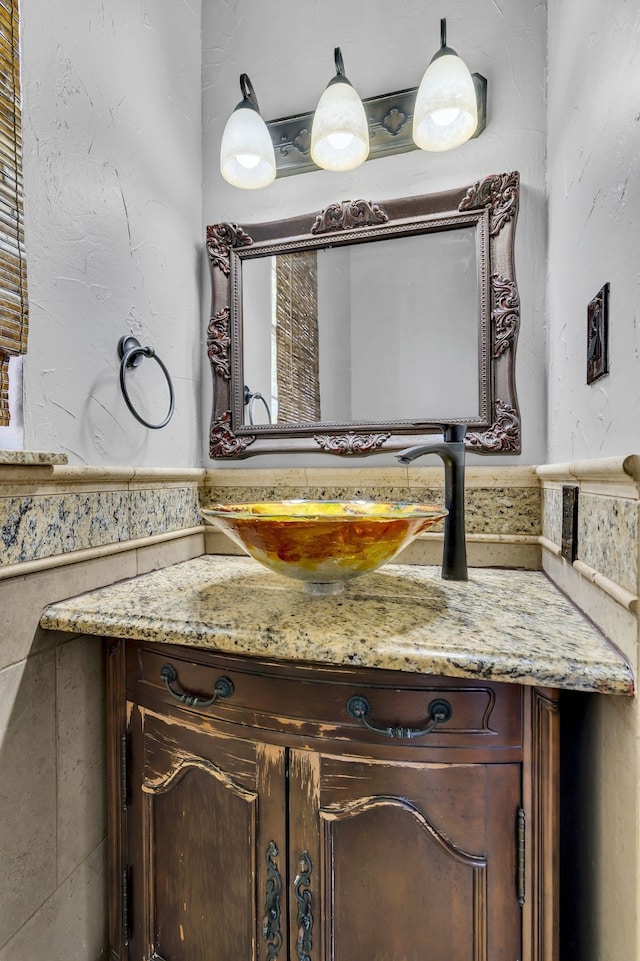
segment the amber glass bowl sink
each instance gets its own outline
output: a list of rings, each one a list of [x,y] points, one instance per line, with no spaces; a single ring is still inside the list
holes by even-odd
[[[217,526],[265,567],[284,576],[303,581],[306,592],[324,594],[340,593],[344,588],[344,583],[364,573],[375,570],[396,556],[401,549],[447,514],[444,508],[431,505],[358,501],[346,502],[292,500],[287,501],[215,506],[201,509],[207,523]]]

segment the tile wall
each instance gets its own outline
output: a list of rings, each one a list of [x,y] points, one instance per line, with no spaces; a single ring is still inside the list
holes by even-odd
[[[200,526],[199,503],[199,488],[204,472],[200,470],[179,471],[118,469],[108,471],[88,468],[4,467],[0,466],[0,568],[151,537]]]
[[[38,622],[46,604],[203,553],[204,540],[197,511],[200,472],[99,471],[61,467],[18,467],[0,464],[0,811],[0,961],[32,961],[36,958],[94,961],[106,958],[106,855],[104,677],[102,640],[43,631]]]

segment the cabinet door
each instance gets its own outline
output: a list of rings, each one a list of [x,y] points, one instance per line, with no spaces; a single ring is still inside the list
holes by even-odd
[[[160,958],[169,961],[250,961],[275,958],[282,941],[280,914],[285,908],[281,876],[285,863],[285,749],[227,736],[204,721],[201,726],[166,717],[138,705],[129,705],[130,764],[128,825],[129,907],[128,958],[132,961]]]
[[[290,875],[294,880],[291,898],[292,959],[299,961],[426,961],[517,961],[521,956],[521,914],[516,891],[516,819],[520,796],[520,767],[516,764],[472,765],[377,761],[292,750],[290,758]]]

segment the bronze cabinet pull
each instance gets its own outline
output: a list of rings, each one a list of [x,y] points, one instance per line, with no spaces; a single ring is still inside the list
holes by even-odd
[[[210,705],[217,700],[230,697],[234,692],[234,686],[232,680],[226,677],[221,677],[216,680],[214,687],[214,692],[210,698],[205,698],[180,690],[174,690],[171,686],[177,679],[177,673],[174,667],[170,664],[164,664],[160,671],[160,675],[172,697],[179,701],[180,703],[190,707],[205,707]]]
[[[296,945],[297,961],[311,961],[310,953],[312,949],[313,939],[312,935],[314,922],[312,908],[311,878],[312,864],[308,852],[304,851],[299,855],[300,869],[294,881],[294,888],[297,904],[297,923],[298,933]]]
[[[269,844],[266,852],[267,874],[265,912],[262,924],[262,939],[268,942],[266,961],[275,961],[279,953],[282,942],[282,936],[280,928],[281,907],[280,898],[282,886],[281,876],[277,865],[278,849],[273,839]]]
[[[347,703],[347,711],[352,718],[362,721],[366,728],[373,732],[390,738],[407,739],[424,736],[433,732],[437,726],[449,720],[453,713],[451,705],[447,700],[439,698],[432,700],[428,706],[427,713],[430,720],[424,728],[407,728],[400,726],[391,726],[379,727],[372,724],[367,720],[371,709],[369,703],[364,697],[355,695],[350,698]]]
[[[526,833],[526,819],[524,809],[519,807],[517,811],[517,892],[519,905],[523,908],[526,898],[526,864],[525,860],[526,850],[525,831]]]

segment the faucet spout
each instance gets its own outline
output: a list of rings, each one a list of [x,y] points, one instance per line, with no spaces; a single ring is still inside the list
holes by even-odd
[[[464,503],[465,449],[464,439],[466,432],[466,425],[448,425],[443,428],[443,442],[409,448],[395,455],[399,462],[407,465],[417,458],[429,454],[437,454],[443,460],[445,472],[445,506],[448,512],[445,522],[442,571],[442,579],[461,580],[468,580],[465,532]]]

